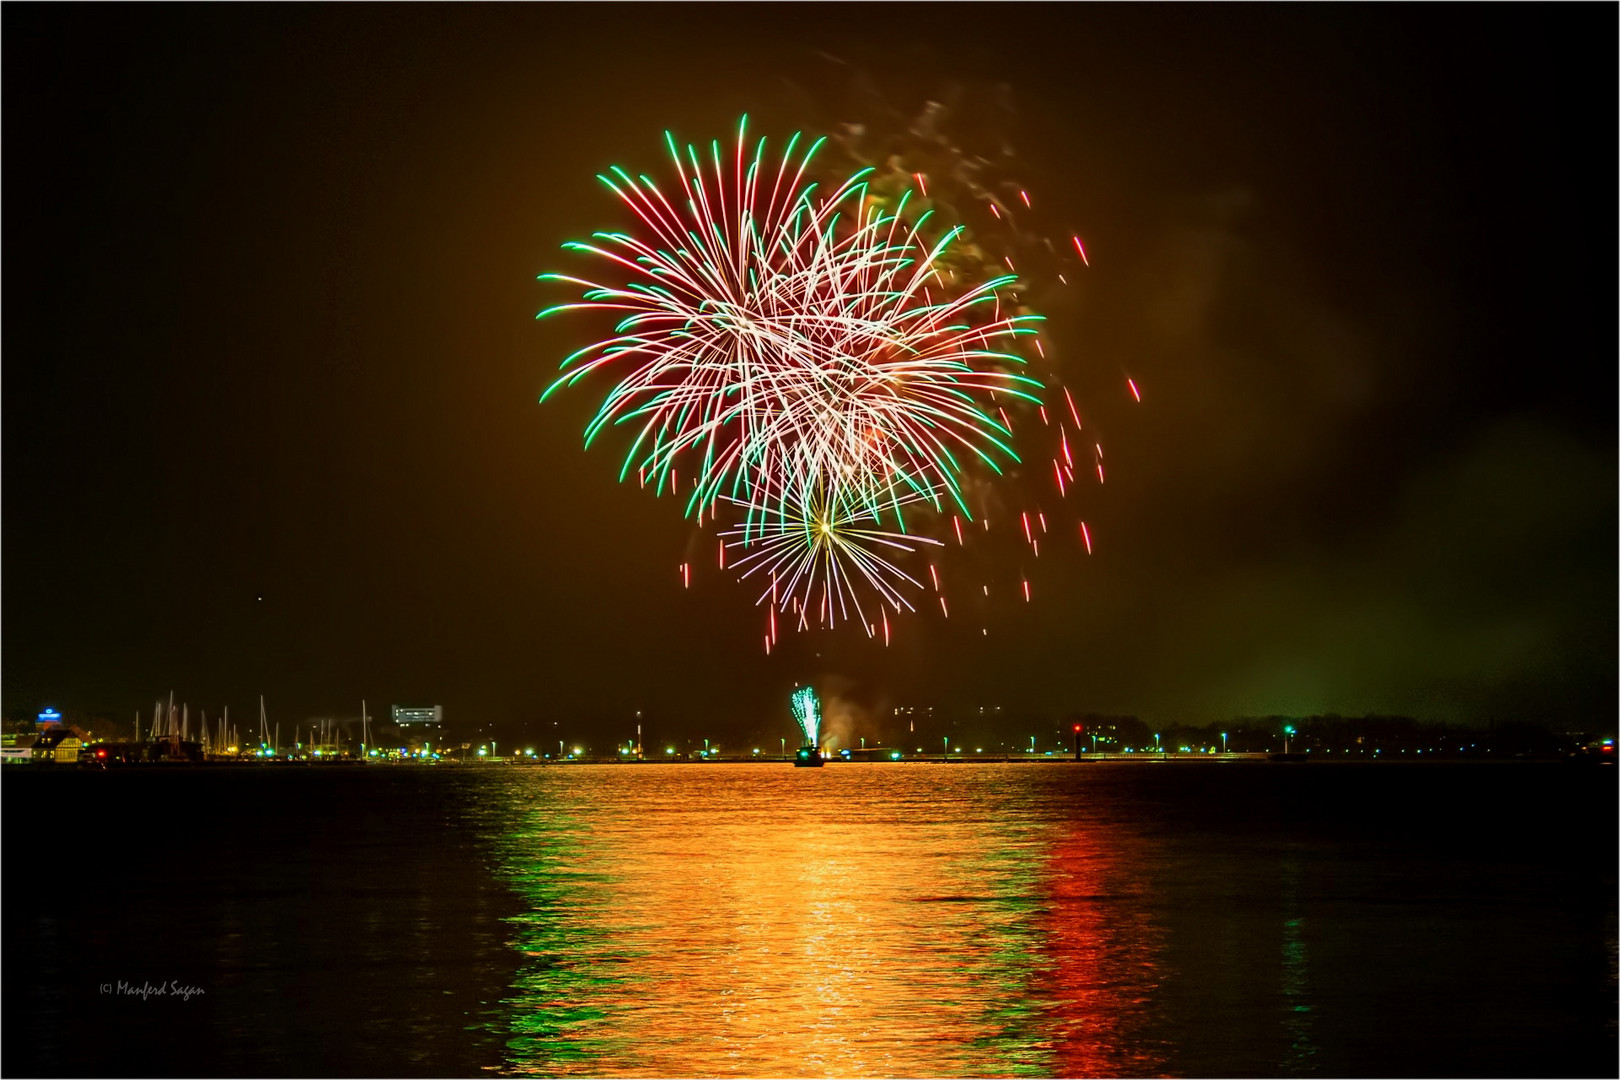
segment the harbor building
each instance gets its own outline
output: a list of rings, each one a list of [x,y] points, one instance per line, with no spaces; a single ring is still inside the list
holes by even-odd
[[[391,710],[392,725],[397,731],[402,747],[415,753],[427,747],[439,747],[442,740],[442,705],[410,706],[392,705]]]
[[[391,709],[392,722],[403,730],[421,730],[430,727],[436,731],[442,726],[442,706],[407,706],[393,705]]]

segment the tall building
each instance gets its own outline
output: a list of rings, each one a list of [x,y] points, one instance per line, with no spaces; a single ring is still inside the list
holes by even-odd
[[[442,706],[411,707],[394,705],[391,709],[393,723],[400,727],[402,731],[421,730],[429,726],[437,730],[442,724]]]
[[[424,706],[418,707],[393,705],[391,709],[391,719],[403,747],[413,752],[440,745],[442,734],[442,706]]]

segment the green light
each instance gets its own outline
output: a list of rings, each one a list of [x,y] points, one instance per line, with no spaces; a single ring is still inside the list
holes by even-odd
[[[818,696],[812,687],[804,686],[795,691],[790,699],[792,712],[804,736],[806,746],[819,746],[819,728],[821,720],[820,704]]]

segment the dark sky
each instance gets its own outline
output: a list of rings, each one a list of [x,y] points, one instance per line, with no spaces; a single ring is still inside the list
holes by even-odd
[[[914,6],[11,6],[4,7],[4,709],[133,712],[172,690],[195,707],[253,711],[258,693],[286,721],[408,701],[443,703],[451,723],[615,734],[638,708],[672,731],[787,730],[787,691],[811,679],[866,715],[908,704],[1133,713],[1158,722],[1325,712],[1612,723],[1616,708],[1615,7]],[[857,632],[804,635],[765,658],[751,593],[709,572],[687,593],[675,573],[690,547],[709,557],[671,503],[615,483],[617,456],[580,447],[592,393],[536,403],[561,358],[588,340],[582,324],[532,318],[560,295],[534,276],[571,265],[558,245],[618,220],[594,174],[609,164],[662,170],[661,134],[728,139],[741,112],[778,138],[818,118],[793,115],[783,82],[818,49],[896,62],[879,80],[919,102],[950,79],[1012,83],[1019,157],[1085,233],[1093,267],[1049,312],[1064,371],[1105,442],[1110,482],[1086,497],[1097,553],[1043,556],[1037,601],[978,624],[916,617],[887,652]],[[1144,388],[1140,407],[1125,399],[1127,373]]]

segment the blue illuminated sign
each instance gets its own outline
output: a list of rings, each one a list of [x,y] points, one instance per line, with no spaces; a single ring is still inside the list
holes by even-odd
[[[43,726],[55,723],[61,721],[61,714],[52,708],[47,707],[45,710],[38,714],[37,720],[39,725]]]

